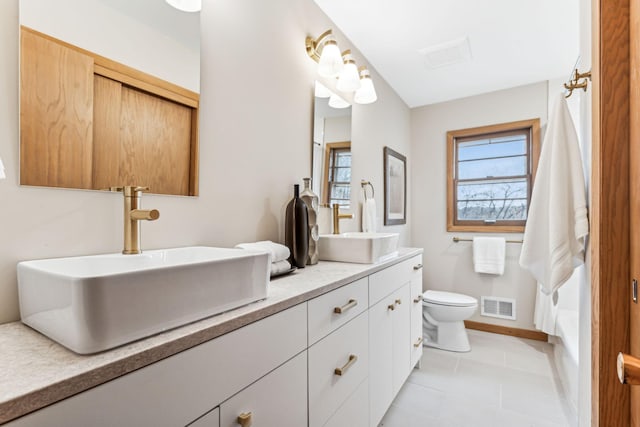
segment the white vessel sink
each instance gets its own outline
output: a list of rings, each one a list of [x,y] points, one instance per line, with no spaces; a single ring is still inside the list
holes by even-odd
[[[399,234],[395,233],[372,233],[350,232],[341,234],[330,234],[320,235],[318,245],[319,259],[327,261],[335,261],[357,263],[375,263],[387,260],[397,255]]]
[[[17,267],[21,321],[77,353],[86,354],[108,349],[262,299],[266,298],[269,278],[268,254],[234,249],[204,247],[187,247],[147,251],[138,255],[114,254],[39,260],[20,262]]]

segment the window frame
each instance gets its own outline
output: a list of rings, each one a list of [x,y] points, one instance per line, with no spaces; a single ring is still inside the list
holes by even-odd
[[[531,197],[531,192],[535,178],[540,152],[540,119],[532,119],[492,125],[452,131],[447,131],[447,231],[474,232],[493,232],[497,233],[514,232],[523,232],[527,220],[519,221],[499,220],[494,223],[487,223],[483,221],[471,220],[457,220],[457,169],[458,165],[456,148],[459,140],[468,140],[472,138],[476,138],[521,131],[525,130],[529,132],[529,142],[527,148],[527,209],[529,208]]]
[[[351,141],[343,141],[339,142],[325,143],[325,148],[323,180],[321,199],[321,204],[328,207],[331,200],[331,190],[333,182],[340,184],[350,184],[350,182],[337,182],[330,179],[332,175],[331,170],[332,157],[336,151],[340,151],[351,150]],[[349,198],[349,205],[340,205],[345,209],[349,207],[351,203]]]

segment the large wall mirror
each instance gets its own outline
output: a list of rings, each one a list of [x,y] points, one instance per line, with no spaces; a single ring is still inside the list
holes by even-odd
[[[325,98],[316,96],[314,103],[314,117],[312,169],[312,183],[314,192],[319,196],[321,205],[326,207],[337,204],[344,208],[350,208],[351,185],[351,105],[344,108],[336,108],[329,106],[329,98]]]
[[[180,12],[161,0],[20,0],[20,182],[24,185],[90,189],[99,190],[114,186],[135,185],[150,187],[152,193],[198,195],[198,122],[200,79],[200,14]]]

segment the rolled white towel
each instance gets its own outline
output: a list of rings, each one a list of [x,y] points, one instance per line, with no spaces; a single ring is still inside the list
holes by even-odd
[[[291,265],[288,260],[283,260],[275,263],[271,263],[270,270],[270,275],[272,276],[281,274],[291,269]]]
[[[266,252],[271,254],[271,262],[274,263],[285,260],[289,259],[290,253],[289,248],[283,245],[269,241],[258,241],[260,242],[248,243],[242,243],[235,246],[241,249],[257,251]]]

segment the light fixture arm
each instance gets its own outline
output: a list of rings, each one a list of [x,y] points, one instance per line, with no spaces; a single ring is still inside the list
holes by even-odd
[[[323,44],[325,40],[332,35],[332,30],[330,29],[322,33],[316,40],[309,36],[306,37],[305,42],[307,53],[314,61],[319,62]]]

